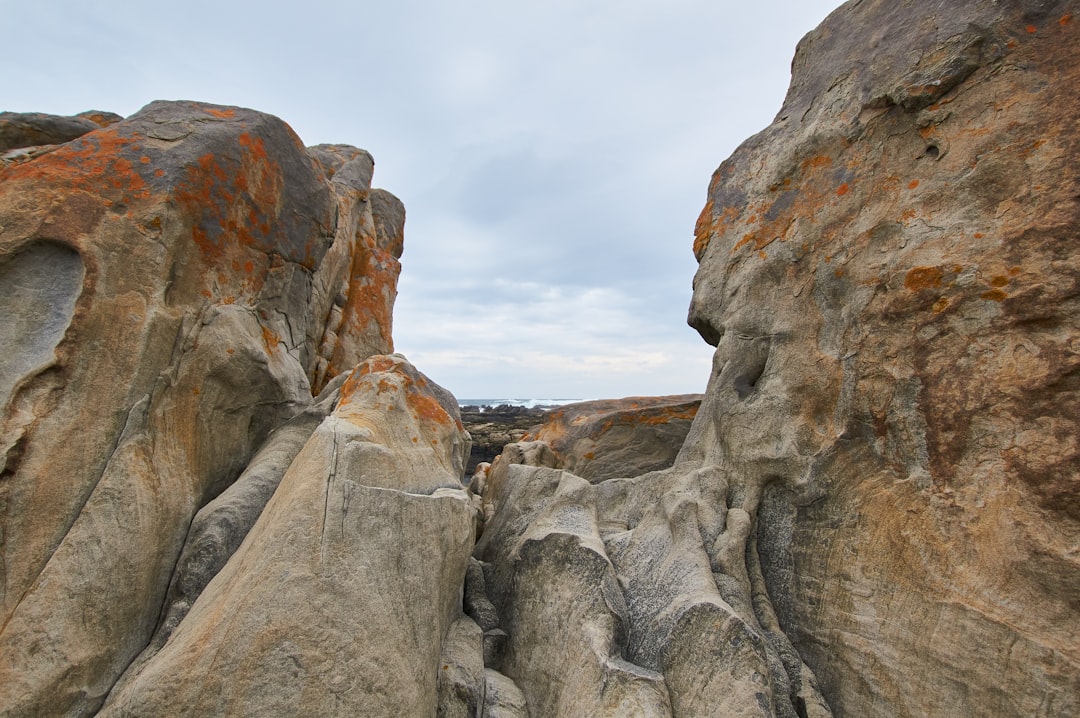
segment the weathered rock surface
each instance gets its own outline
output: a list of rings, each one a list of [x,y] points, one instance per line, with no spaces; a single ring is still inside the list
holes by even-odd
[[[794,60],[791,90],[774,124],[739,148],[714,174],[694,245],[700,262],[689,320],[717,348],[710,386],[679,461],[717,465],[746,494],[742,507],[759,507],[750,531],[779,624],[821,681],[823,693],[839,714],[851,716],[997,715],[1060,716],[1080,714],[1080,410],[1080,255],[1080,6],[1075,2],[896,2],[865,0],[846,4],[802,42]]]
[[[472,699],[464,702],[474,708],[483,702],[483,667],[480,629],[462,616],[461,589],[473,544],[474,508],[460,480],[468,448],[453,399],[397,355],[373,357],[358,367],[340,389],[340,398],[332,414],[321,423],[288,468],[278,488],[236,554],[212,580],[161,650],[117,687],[99,716],[322,715],[435,715],[439,693]],[[436,689],[441,656],[467,654],[470,637],[475,645],[473,659],[456,665],[458,676]],[[454,710],[445,715],[477,715]]]
[[[556,451],[560,458],[560,467],[594,483],[609,478],[630,477],[670,467],[679,452],[703,397],[695,394],[654,397],[630,397],[622,399],[590,401],[567,405],[546,413],[543,424],[524,434],[521,441],[545,441]]]
[[[453,398],[392,351],[390,319],[405,211],[391,195],[370,188],[373,163],[367,152],[338,144],[306,149],[281,121],[247,109],[160,102],[106,128],[56,121],[68,130],[3,161],[0,178],[0,448],[0,715],[710,716],[1066,716],[1080,714],[1080,384],[1080,48],[1076,0],[851,1],[799,45],[788,98],[772,126],[748,141],[715,173],[693,246],[700,264],[688,320],[717,350],[707,392],[688,427],[693,401],[644,408],[660,421],[628,421],[617,402],[570,409],[476,470],[468,491],[460,484],[470,444]]]
[[[38,146],[61,144],[75,139],[87,133],[123,119],[114,114],[96,111],[89,111],[76,116],[59,116],[40,113],[24,113],[0,112],[0,154],[16,149]]]
[[[332,174],[281,120],[249,110],[188,103],[154,103],[128,118],[0,169],[0,345],[0,522],[0,712],[4,715],[86,715],[98,708],[118,677],[152,637],[195,511],[233,484],[271,432],[312,405],[312,385],[320,387],[341,367],[350,368],[370,354],[391,352],[389,320],[403,213],[389,197],[371,202],[369,155],[356,149],[335,149],[341,163]],[[261,481],[273,482],[292,447],[279,433],[262,457]]]

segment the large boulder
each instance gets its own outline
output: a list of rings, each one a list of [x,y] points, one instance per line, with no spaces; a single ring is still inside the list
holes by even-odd
[[[791,88],[774,124],[742,145],[714,174],[694,245],[700,262],[689,320],[716,349],[714,375],[679,461],[717,465],[761,499],[752,531],[779,623],[821,682],[824,694],[839,714],[854,716],[996,715],[1062,716],[1080,714],[1080,439],[1080,15],[1076,1],[972,2],[865,0],[847,3],[804,39],[795,55]]]
[[[312,390],[370,355],[391,351],[389,319],[400,244],[401,207],[386,196],[371,202],[371,156],[352,147],[309,153],[285,122],[250,110],[182,102],[156,102],[123,121],[99,128],[93,121],[66,123],[85,135],[0,168],[0,432],[0,715],[86,715],[98,708],[120,674],[149,643],[194,514],[238,478],[272,431],[313,405]],[[262,478],[274,483],[298,438],[275,438],[280,451],[264,453]],[[333,172],[327,170],[327,154],[340,158]]]
[[[483,668],[479,628],[474,626],[476,651],[468,653],[468,619],[462,619],[461,590],[473,545],[475,508],[460,481],[469,447],[453,398],[398,356],[375,356],[359,366],[342,386],[335,410],[317,427],[290,465],[278,487],[240,548],[207,586],[159,652],[125,675],[99,716],[293,715],[432,716],[439,706],[438,676],[443,655],[462,654],[459,673],[472,674],[474,705],[482,704]]]
[[[524,434],[521,441],[545,441],[556,451],[560,458],[560,467],[594,483],[609,478],[630,477],[669,467],[674,463],[703,397],[696,394],[653,397],[633,397],[611,400],[598,400],[565,405],[546,414],[543,423]]]

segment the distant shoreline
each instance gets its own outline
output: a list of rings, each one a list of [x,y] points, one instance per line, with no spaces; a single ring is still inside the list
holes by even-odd
[[[470,407],[478,407],[481,411],[492,408],[502,406],[518,407],[532,409],[545,409],[587,401],[582,399],[457,399],[459,408]]]

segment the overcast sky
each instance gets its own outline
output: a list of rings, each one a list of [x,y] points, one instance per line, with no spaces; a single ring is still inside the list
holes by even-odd
[[[692,231],[712,172],[742,141],[767,125],[780,107],[796,42],[839,4],[840,0],[629,0],[302,2],[184,2],[39,0],[7,3],[0,55],[0,109],[71,114],[92,108],[129,115],[153,99],[187,99],[250,107],[281,116],[308,143],[353,143],[370,151],[376,159],[375,183],[401,197],[409,214],[394,330],[396,349],[460,398],[588,399],[704,391],[712,351],[685,323],[693,276]]]

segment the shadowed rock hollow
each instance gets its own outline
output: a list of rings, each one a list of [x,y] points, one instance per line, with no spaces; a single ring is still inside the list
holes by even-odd
[[[717,351],[704,398],[650,399],[637,408],[606,401],[566,409],[461,484],[470,445],[453,397],[392,351],[392,314],[405,211],[391,194],[371,188],[371,155],[343,144],[306,148],[283,121],[249,110],[192,103],[153,103],[126,120],[95,112],[72,118],[0,112],[0,710],[0,716],[319,715],[410,716],[1068,716],[1080,713],[1080,487],[1078,481],[1080,50],[1076,1],[851,1],[799,43],[788,97],[772,125],[743,144],[714,174],[693,244],[699,263],[688,320]]]

